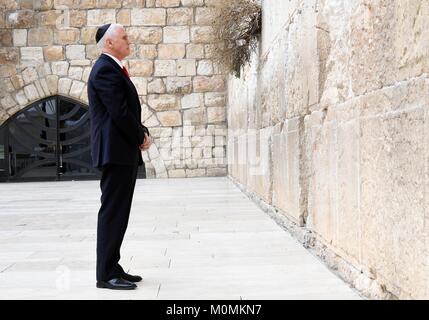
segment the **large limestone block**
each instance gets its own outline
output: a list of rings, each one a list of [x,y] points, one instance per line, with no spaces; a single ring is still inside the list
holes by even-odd
[[[148,105],[153,109],[157,111],[165,111],[179,109],[178,98],[176,95],[171,95],[163,94],[161,95],[149,95],[148,100]]]
[[[46,27],[43,27],[39,28],[34,28],[29,30],[28,35],[28,45],[31,46],[44,46],[49,45],[53,43],[53,33],[52,29]]]
[[[192,8],[174,8],[172,9],[168,9],[167,12],[167,24],[172,26],[175,25],[191,25],[192,23],[193,16],[193,12]]]
[[[9,12],[6,15],[6,27],[9,28],[15,28],[20,29],[27,28],[31,28],[35,26],[37,21],[36,22],[35,12],[32,10],[21,10],[17,11]]]
[[[161,42],[162,40],[162,28],[158,27],[131,27],[126,29],[129,37],[129,41],[134,44],[157,44]]]
[[[403,0],[401,1],[395,1],[395,18],[396,22],[395,29],[395,51],[398,64],[398,71],[397,80],[401,80],[419,75],[423,72],[429,73],[429,33],[426,31],[429,30],[429,1],[409,1]]]
[[[116,13],[115,9],[95,9],[91,10],[88,10],[87,15],[87,26],[98,26],[109,23],[115,23],[116,21]]]
[[[395,6],[391,1],[381,0],[371,1],[365,0],[359,2],[353,10],[350,24],[351,32],[349,38],[351,45],[350,59],[351,71],[351,83],[353,92],[358,95],[378,89],[391,84],[395,81],[396,65],[394,40],[395,36]]]
[[[316,18],[316,22],[318,27],[317,37],[318,45],[318,52],[320,60],[319,67],[320,73],[319,78],[320,96],[321,108],[334,105],[345,101],[353,96],[352,89],[350,55],[351,55],[350,14],[354,10],[356,5],[359,1],[348,3],[341,1],[329,1],[320,2]]]
[[[275,55],[277,63],[276,71],[277,81],[281,81],[283,72],[286,73],[284,84],[285,89],[277,89],[272,85],[272,89],[278,91],[279,98],[280,102],[285,101],[286,105],[285,112],[286,118],[290,118],[307,114],[310,106],[318,103],[319,99],[319,85],[318,81],[319,73],[318,53],[317,44],[317,30],[314,26],[316,25],[315,1],[311,0],[303,3],[301,14],[296,16],[293,23],[290,27],[287,41],[283,36],[279,36],[279,40],[280,44]],[[273,123],[277,123],[277,119],[281,120],[283,110],[280,109],[280,113],[273,114]],[[286,65],[282,63],[284,55],[287,57]],[[286,41],[289,44],[285,45]]]
[[[151,8],[149,9],[135,9],[131,11],[131,24],[134,26],[164,26],[166,23],[166,9],[160,8]]]
[[[138,76],[147,77],[152,76],[154,70],[153,61],[149,60],[146,60],[141,59],[137,60],[130,60],[129,63],[129,71],[131,76]]]
[[[272,128],[270,127],[258,130],[249,130],[248,135],[248,162],[247,172],[248,176],[247,179],[249,188],[254,192],[262,199],[271,205],[272,200],[271,179],[271,142]]]
[[[267,126],[271,125],[270,121],[274,124],[284,121],[286,117],[286,110],[288,109],[292,117],[294,113],[290,111],[295,108],[294,104],[287,105],[286,102],[287,97],[286,92],[288,89],[286,85],[286,71],[288,71],[288,78],[294,71],[295,65],[299,64],[301,60],[295,60],[293,64],[287,66],[284,58],[288,56],[287,47],[287,33],[283,33],[273,45],[271,49],[267,54],[267,58],[265,63],[261,69],[259,87],[260,93],[258,97],[258,103],[259,117],[266,120],[261,123],[262,126]],[[299,95],[302,91],[290,80],[290,85],[294,88],[293,90]],[[301,104],[304,102],[300,101],[298,102]]]
[[[13,46],[26,46],[27,44],[27,30],[25,29],[16,29],[14,30],[13,31]]]
[[[425,186],[427,186],[427,166],[428,160],[427,145],[427,120],[424,113],[429,101],[427,93],[408,104],[404,98],[404,106],[399,110],[391,111],[397,103],[394,94],[392,100],[386,101],[386,92],[379,92],[380,102],[387,108],[386,112],[374,112],[361,118],[361,138],[360,142],[361,172],[361,196],[362,252],[363,264],[385,283],[387,289],[402,298],[427,298],[428,277],[427,272],[427,233],[424,222],[427,217],[427,210],[425,199]],[[396,92],[403,88],[394,88]],[[374,97],[370,97],[372,101],[374,104]],[[426,82],[425,89],[429,89]]]
[[[54,30],[54,43],[56,44],[63,45],[74,44],[78,42],[79,41],[80,33],[79,29],[66,29],[62,30]],[[87,40],[88,42],[92,40],[93,39],[88,38],[88,35],[86,35],[85,42],[85,44]],[[95,38],[95,34],[94,32],[94,36]]]
[[[45,60],[46,61],[59,61],[64,59],[64,50],[62,46],[47,46],[49,47],[44,47],[43,49]]]
[[[176,61],[174,60],[156,60],[155,63],[155,71],[154,75],[158,77],[161,76],[176,76],[177,72],[177,68]]]
[[[335,243],[336,239],[336,218],[338,214],[337,207],[338,186],[336,181],[337,171],[336,136],[336,126],[335,121],[325,122],[327,115],[321,111],[315,111],[306,120],[306,129],[309,143],[311,143],[310,167],[308,206],[308,214],[307,227],[319,236],[319,239],[329,245]]]
[[[247,138],[247,134],[243,134],[238,136],[235,140],[236,140],[236,144],[235,148],[236,152],[234,155],[234,159],[235,161],[234,165],[236,166],[236,173],[237,177],[239,180],[243,185],[247,185],[247,176],[248,178],[247,171],[248,166],[247,162],[248,148]]]
[[[301,209],[301,184],[300,157],[301,153],[300,146],[300,134],[302,135],[300,124],[302,118],[293,118],[275,126],[273,130],[273,141],[272,158],[273,170],[272,174],[273,180],[273,205],[279,208],[286,214],[296,223],[303,226],[303,213]]]
[[[21,49],[20,47],[21,59],[21,64],[27,66],[35,66],[39,65],[44,62],[43,61],[43,51],[41,47],[22,47]]]
[[[19,63],[19,50],[16,48],[14,48],[0,47],[0,62],[2,65],[6,64],[10,64],[15,65]],[[31,58],[31,55],[27,54],[28,50],[24,50],[27,48],[22,48],[21,51],[21,58],[22,60],[24,56],[26,59]],[[37,48],[37,52],[38,50],[40,48]],[[25,56],[22,55],[25,54]]]
[[[264,0],[262,14],[262,51],[265,53],[274,41],[275,38],[285,29],[285,25],[289,23],[294,14],[301,8],[303,1],[295,0],[286,1],[270,0]]]
[[[359,222],[360,216],[359,208],[360,198],[360,159],[359,146],[360,132],[358,114],[359,99],[340,106],[336,107],[335,114],[335,118],[337,122],[337,159],[338,163],[337,174],[338,196],[338,209],[337,224],[338,232],[336,245],[340,251],[341,256],[356,266],[362,264],[360,250],[362,245],[361,238],[361,230],[362,226]]]
[[[187,26],[168,26],[163,29],[164,35],[163,42],[166,43],[189,43],[190,41],[189,27]]]
[[[160,44],[158,47],[158,58],[161,59],[180,59],[184,58],[185,54],[185,44]]]
[[[164,111],[162,112],[158,112],[157,115],[160,122],[163,127],[170,127],[181,126],[182,124],[182,120],[181,113],[178,111]]]
[[[185,124],[190,125],[205,125],[207,122],[207,113],[206,108],[202,107],[200,108],[195,108],[185,109],[183,112],[183,120]]]

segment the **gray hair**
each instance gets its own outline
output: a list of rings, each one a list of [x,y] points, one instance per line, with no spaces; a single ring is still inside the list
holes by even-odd
[[[112,39],[118,29],[122,29],[124,28],[123,25],[114,23],[116,24],[111,24],[103,36],[97,44],[97,45],[99,49],[103,49],[105,47],[105,43],[107,39]]]

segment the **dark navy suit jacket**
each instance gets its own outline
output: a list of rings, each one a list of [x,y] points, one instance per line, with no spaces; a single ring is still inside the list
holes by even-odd
[[[115,61],[105,54],[101,55],[94,65],[91,71],[88,82],[88,92],[90,119],[91,135],[91,147],[92,163],[94,167],[100,168],[107,164],[131,165],[135,165],[137,161],[139,166],[144,165],[139,147],[144,141],[144,135],[145,131],[149,135],[148,129],[141,124],[141,107],[137,91],[134,85]]]

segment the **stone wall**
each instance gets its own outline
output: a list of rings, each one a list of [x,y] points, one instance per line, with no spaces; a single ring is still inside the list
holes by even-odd
[[[226,175],[226,150],[225,80],[211,60],[211,53],[213,36],[209,25],[213,10],[214,0],[4,0],[0,5],[0,124],[30,104],[48,96],[57,95],[66,96],[87,104],[86,83],[92,66],[100,53],[95,43],[95,33],[98,26],[107,23],[120,23],[124,25],[132,43],[132,55],[126,60],[126,65],[141,97],[143,123],[149,128],[155,142],[150,150],[144,153],[148,177],[186,177]]]
[[[259,51],[240,79],[230,78],[228,98],[228,154],[229,174],[233,180],[283,220],[289,229],[345,279],[369,297],[410,299],[429,298],[429,199],[428,195],[429,129],[429,2],[416,0],[358,0],[346,1],[324,0],[287,1],[263,0],[263,30]]]

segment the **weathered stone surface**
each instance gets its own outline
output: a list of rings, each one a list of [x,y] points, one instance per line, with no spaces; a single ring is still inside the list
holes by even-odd
[[[170,127],[181,126],[182,124],[182,120],[181,113],[178,111],[166,111],[162,112],[158,112],[157,115],[160,122],[162,126],[166,127]]]
[[[215,41],[214,33],[212,27],[206,26],[202,27],[198,26],[193,26],[195,27],[191,27],[191,41],[194,43],[209,43]]]
[[[43,52],[41,47],[22,47],[20,48],[21,58],[21,62],[22,64],[27,66],[32,65],[38,65],[43,62]]]
[[[22,73],[22,77],[24,81],[25,84],[28,84],[33,82],[37,80],[38,76],[36,69],[32,67],[27,67],[29,68],[24,69]]]
[[[225,122],[226,120],[225,108],[223,107],[210,107],[208,108],[207,109],[207,113],[208,123],[212,123]]]
[[[177,75],[180,76],[191,76],[196,75],[196,61],[193,59],[184,59],[182,60],[178,60],[177,63]]]
[[[16,29],[14,30],[13,31],[13,45],[16,47],[22,46],[26,46],[27,44],[27,30],[25,29]]]
[[[273,205],[280,209],[297,224],[302,226],[304,217],[300,205],[301,196],[300,171],[300,143],[299,145],[300,124],[301,118],[295,118],[286,121],[275,126],[273,132]]]
[[[54,43],[59,45],[63,45],[74,44],[78,42],[80,37],[80,31],[77,29],[66,29],[64,30],[55,30],[54,33]]]
[[[154,75],[157,76],[176,76],[177,72],[176,67],[176,61],[174,60],[156,60],[155,63],[155,71]]]
[[[162,40],[162,28],[158,27],[131,27],[126,29],[129,37],[130,42],[136,44],[157,44],[161,42]]]
[[[204,4],[204,0],[181,0],[181,4],[186,7],[203,6]]]
[[[122,7],[125,8],[144,8],[146,4],[150,2],[149,0],[123,0],[122,3]]]
[[[198,108],[202,107],[204,103],[203,98],[203,94],[199,93],[192,93],[194,94],[190,94],[184,95],[182,99],[181,100],[181,105],[182,109],[197,108]]]
[[[82,67],[70,67],[69,69],[69,73],[68,75],[70,79],[81,80],[82,78],[83,71]]]
[[[138,55],[140,58],[147,59],[155,59],[157,56],[158,55],[156,46],[154,45],[142,45],[139,47],[139,51]]]
[[[180,26],[185,25],[191,25],[192,23],[193,16],[193,12],[192,8],[175,8],[173,9],[168,9],[167,12],[167,24],[172,26],[176,25]]]
[[[117,22],[118,23],[124,26],[129,26],[131,23],[131,10],[129,9],[122,9],[117,12],[116,20]]]
[[[206,124],[207,122],[207,113],[205,108],[190,108],[192,109],[188,109],[184,110],[183,115],[183,121],[188,125],[199,125]]]
[[[19,50],[16,48],[1,48],[0,46],[0,64],[17,64],[19,60]]]
[[[66,61],[60,61],[56,62],[53,62],[52,65],[52,73],[55,75],[62,76],[66,76],[68,73],[69,63]]]
[[[114,9],[94,9],[92,10],[88,10],[87,13],[87,26],[98,26],[103,25],[108,23],[112,23],[116,22],[116,13]]]
[[[206,26],[211,24],[216,18],[217,14],[217,10],[214,8],[207,7],[209,8],[196,8],[196,12],[195,19],[197,25],[199,25]]]
[[[70,88],[72,84],[72,80],[67,78],[60,78],[58,82],[58,92],[59,94],[68,95],[70,90]]]
[[[163,28],[163,42],[166,43],[190,43],[189,27],[185,26],[168,26]]]
[[[225,89],[225,82],[223,76],[216,76],[210,77],[200,76],[196,76],[193,81],[194,91],[197,92],[211,92],[224,91]]]
[[[179,0],[156,0],[156,7],[170,8],[171,7],[177,7],[179,6],[181,1]]]
[[[85,27],[81,29],[81,33],[80,37],[82,45],[83,44],[94,44],[96,43],[95,39],[96,31],[97,33],[97,28],[95,27]]]
[[[148,98],[148,105],[153,109],[156,111],[163,111],[174,110],[179,108],[177,97],[176,95],[170,95],[165,94],[161,95],[149,95]]]
[[[148,77],[152,75],[154,70],[153,62],[150,60],[144,60],[138,59],[140,60],[129,60],[129,70],[130,76],[139,76]]]
[[[62,46],[49,46],[43,48],[44,57],[46,61],[56,61],[63,60],[64,58],[64,50]]]
[[[6,14],[6,26],[9,28],[31,28],[35,26],[36,22],[35,15],[33,10],[21,10],[12,12]]]
[[[69,16],[70,14],[70,27],[76,28],[80,28],[85,26],[87,23],[87,15],[86,11],[82,10],[70,10]]]
[[[159,78],[152,81],[148,84],[148,92],[149,94],[154,93],[161,94],[166,92],[166,87],[164,81],[161,79]]]
[[[9,30],[0,30],[0,45],[4,47],[12,46],[12,32]]]
[[[50,11],[45,11],[39,12],[36,14],[37,24],[40,26],[56,26],[59,21],[62,21],[62,12],[59,10],[48,10]]]
[[[224,107],[226,102],[225,93],[212,92],[209,92],[205,93],[205,101],[204,99],[205,106],[210,107]]]
[[[131,24],[134,26],[162,26],[166,25],[166,9],[158,8],[154,9],[135,9],[131,11]]]
[[[187,94],[191,92],[192,90],[192,84],[191,77],[168,77],[167,80],[166,84],[166,88],[168,93],[177,94]]]
[[[191,44],[193,43],[186,45],[186,58],[191,59],[203,59],[205,56],[204,49],[204,45],[202,44]]]
[[[69,95],[72,97],[76,98],[80,98],[80,97],[85,86],[85,83],[80,81],[75,81],[77,80],[73,81],[70,90]]]
[[[185,54],[185,45],[183,44],[160,44],[158,47],[158,58],[161,59],[180,59],[184,58]]]
[[[67,46],[66,47],[66,55],[67,59],[76,60],[81,60],[85,59],[85,46],[83,45],[69,45]]]
[[[208,76],[213,75],[214,70],[213,69],[213,64],[211,60],[200,60],[198,63],[197,71],[197,75],[199,75]]]

